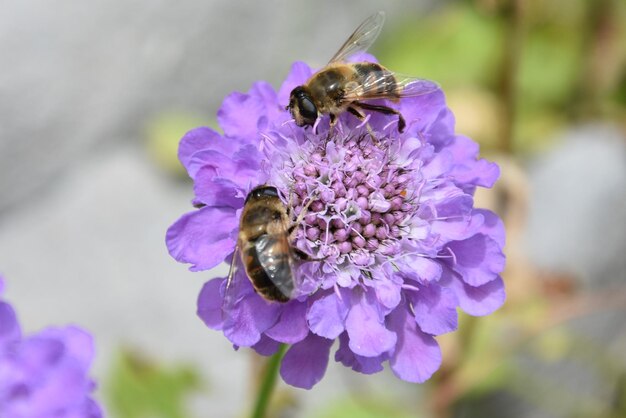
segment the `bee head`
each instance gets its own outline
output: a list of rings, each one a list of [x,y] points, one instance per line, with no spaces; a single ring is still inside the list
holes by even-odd
[[[272,186],[261,185],[254,188],[247,196],[245,202],[246,203],[251,199],[255,200],[264,197],[279,197],[278,192],[276,188]]]
[[[287,107],[298,126],[313,126],[318,116],[318,111],[308,91],[302,86],[298,86],[291,91],[289,104]]]

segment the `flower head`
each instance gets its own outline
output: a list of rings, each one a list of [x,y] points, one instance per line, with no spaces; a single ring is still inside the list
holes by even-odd
[[[102,412],[90,395],[96,385],[87,375],[94,354],[93,341],[90,335],[77,327],[49,328],[33,335],[23,336],[13,308],[6,302],[0,300],[0,417],[23,418],[55,417],[62,418],[101,418]],[[0,297],[2,296],[3,280],[0,276]]]
[[[493,212],[472,207],[475,187],[491,187],[500,173],[496,165],[477,158],[478,146],[468,138],[454,134],[454,120],[441,91],[401,100],[398,107],[408,124],[399,134],[395,115],[370,114],[366,124],[349,114],[342,114],[332,133],[325,115],[312,130],[298,127],[284,109],[293,88],[304,83],[313,72],[307,65],[297,62],[277,93],[265,82],[256,83],[247,94],[233,93],[227,97],[217,115],[223,135],[208,128],[197,128],[186,134],[180,142],[179,157],[194,182],[194,204],[201,208],[184,215],[168,229],[166,240],[170,254],[180,262],[190,263],[192,272],[209,269],[232,257],[237,241],[239,217],[247,194],[257,185],[268,184],[280,190],[294,218],[304,211],[292,245],[315,260],[298,263],[296,274],[299,296],[284,304],[267,302],[254,292],[242,269],[238,269],[233,280],[236,303],[222,313],[225,284],[224,277],[207,281],[198,298],[198,313],[207,326],[221,331],[236,346],[249,346],[265,356],[274,353],[280,343],[292,344],[281,365],[281,376],[289,384],[309,389],[324,376],[332,343],[339,339],[335,360],[356,371],[369,374],[381,371],[386,360],[397,377],[410,382],[424,382],[438,369],[442,353],[434,337],[457,328],[457,306],[471,315],[487,315],[502,305],[505,295],[500,273],[504,267],[504,226]]]

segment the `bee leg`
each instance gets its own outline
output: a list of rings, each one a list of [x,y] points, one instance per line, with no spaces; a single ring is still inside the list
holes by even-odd
[[[332,113],[329,114],[330,122],[330,127],[329,131],[332,132],[338,120],[336,115]]]
[[[352,105],[347,108],[348,111],[359,119],[359,120],[364,121],[366,116],[356,107],[357,105],[357,103],[353,103]]]
[[[293,255],[294,255],[299,259],[305,261],[312,261],[312,259],[310,255],[296,248],[292,248]]]
[[[317,196],[313,195],[307,204],[304,206],[296,220],[288,229],[289,238],[289,242],[293,242],[295,238],[295,233],[297,232],[297,228],[301,223],[306,215],[310,206]],[[291,246],[291,250],[293,255],[299,259],[303,261],[322,261],[326,258],[315,258],[293,246]]]
[[[293,216],[293,188],[290,188],[288,203],[287,212],[287,216],[289,220],[291,220]],[[301,222],[304,216],[303,214],[302,216],[298,216],[295,222],[288,228],[288,232],[291,234],[292,230],[296,227],[295,226]],[[312,201],[312,199],[303,209],[301,212],[306,214],[305,212],[308,208]]]
[[[387,106],[362,103],[359,102],[358,105],[361,109],[364,109],[379,112],[385,114],[394,114],[398,116],[398,130],[401,134],[403,132],[406,126],[406,122],[400,112],[394,109]]]
[[[290,243],[295,239],[295,234],[297,226],[301,223],[304,217],[307,213],[310,205],[314,200],[312,198],[302,210],[298,218],[288,229]],[[315,258],[293,246],[291,248],[292,254],[302,261],[323,261],[328,257],[319,258]]]
[[[315,193],[309,200],[307,204],[303,207],[300,213],[297,218],[288,229],[289,237],[289,241],[291,242],[295,239],[295,235],[297,228],[301,223],[306,215],[311,204],[318,197]]]
[[[330,118],[329,129],[328,134],[325,141],[324,148],[328,142],[331,138],[334,132],[338,119],[336,115],[330,112],[329,117]]]
[[[348,111],[362,121],[365,121],[366,117],[366,116],[360,109],[362,104],[356,102],[347,108]],[[378,144],[378,139],[376,138],[370,125],[366,121],[366,129],[367,129],[370,136],[375,144]]]
[[[300,260],[309,262],[314,261],[322,261],[329,257],[318,258],[315,258],[304,252],[296,248],[292,248],[293,255]]]
[[[237,245],[236,245],[231,262],[231,263],[228,276],[227,275],[227,280],[226,289],[228,289],[232,281],[233,276],[235,271],[235,264],[238,253],[239,246]]]
[[[288,204],[288,208],[287,206],[288,214],[288,219],[291,219],[292,217],[293,199],[292,201],[293,195],[293,186],[289,188]]]
[[[287,208],[287,217],[290,221],[294,215],[293,212],[293,186],[294,188],[293,184],[290,188],[289,193]]]

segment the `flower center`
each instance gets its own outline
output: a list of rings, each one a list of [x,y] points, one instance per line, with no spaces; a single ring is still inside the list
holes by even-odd
[[[291,204],[295,214],[305,213],[296,241],[296,247],[318,258],[324,258],[334,263],[341,263],[347,258],[353,264],[365,268],[375,263],[377,255],[392,258],[400,252],[399,240],[407,228],[404,223],[415,213],[417,204],[409,191],[416,190],[414,176],[390,160],[386,148],[375,144],[367,135],[349,139],[340,144],[334,142],[342,139],[335,138],[297,161],[293,161],[293,178],[295,182]]]

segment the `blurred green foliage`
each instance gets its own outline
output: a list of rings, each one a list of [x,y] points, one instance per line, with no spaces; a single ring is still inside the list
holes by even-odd
[[[148,358],[144,355],[130,350],[122,350],[110,370],[104,389],[108,409],[113,417],[122,418],[189,418],[190,416],[186,403],[190,395],[199,391],[202,387],[200,376],[192,366],[182,365],[167,367],[156,361]]]
[[[536,0],[474,0],[448,3],[431,14],[419,17],[407,15],[398,24],[383,31],[382,40],[375,45],[375,53],[381,62],[394,71],[435,80],[441,83],[459,120],[458,130],[472,137],[488,147],[503,148],[502,135],[509,127],[500,124],[512,124],[512,151],[523,153],[543,149],[561,128],[573,121],[591,119],[609,119],[620,123],[626,116],[625,102],[626,92],[626,2],[615,0],[553,0],[548,2]],[[482,118],[493,129],[474,131],[475,124],[465,126],[463,115],[469,108],[472,118]],[[503,87],[507,77],[513,77],[515,98],[510,98]],[[478,115],[473,107],[477,97],[493,95],[499,100],[493,101],[479,100]],[[502,113],[509,104],[514,107],[512,120],[507,120]],[[462,94],[468,87],[475,92],[471,95]],[[514,59],[513,67],[506,59],[512,54]],[[493,114],[499,115],[497,122],[492,120]],[[506,11],[516,7],[516,14]]]
[[[481,142],[484,151],[507,151],[519,155],[541,151],[563,130],[581,121],[607,121],[626,126],[626,0],[465,0],[440,2],[431,13],[418,16],[407,12],[400,20],[387,25],[373,51],[382,64],[399,73],[431,79],[441,84],[457,120],[457,131]],[[560,416],[617,418],[626,416],[626,377],[617,360],[607,355],[605,348],[592,344],[587,347],[554,317],[552,309],[568,299],[562,295],[555,296],[538,288],[540,281],[530,267],[516,271],[510,266],[506,273],[508,298],[506,306],[495,314],[477,319],[462,315],[458,332],[438,337],[444,352],[444,364],[428,383],[414,389],[428,392],[428,404],[420,410],[408,410],[383,393],[377,398],[362,399],[355,396],[328,402],[306,416],[318,418],[361,418],[450,417],[462,410],[468,416],[512,416],[487,412],[486,401],[505,392],[549,414],[553,412]],[[184,417],[184,397],[198,388],[198,377],[186,369],[164,370],[154,365],[143,367],[125,353],[116,364],[109,388],[112,409],[122,418],[141,418],[147,416]],[[537,382],[514,361],[520,352],[548,365],[574,357],[602,381],[609,398],[577,397],[562,387],[546,386],[546,381]],[[184,173],[175,157],[178,141],[188,128],[205,124],[207,120],[179,113],[163,112],[147,128],[148,147],[155,160],[168,171],[177,175]],[[288,396],[273,404],[274,416],[293,416],[294,403]]]
[[[396,72],[431,79],[441,83],[458,121],[458,131],[480,142],[486,149],[505,150],[523,154],[543,150],[567,125],[583,120],[610,120],[621,124],[626,118],[626,2],[622,0],[466,0],[439,3],[433,12],[419,16],[408,13],[385,28],[373,51],[383,64]],[[183,172],[175,157],[178,141],[189,127],[207,125],[207,118],[179,112],[166,111],[156,116],[147,126],[147,145],[149,152],[160,166],[176,176]],[[505,87],[510,78],[513,85],[511,92]],[[208,121],[213,128],[217,128],[215,121]]]
[[[178,177],[182,177],[187,176],[177,157],[178,145],[180,140],[186,132],[195,127],[200,126],[206,126],[207,122],[206,118],[179,111],[165,111],[155,116],[147,123],[145,128],[146,146],[148,153],[158,166],[162,168],[167,172]],[[216,125],[215,122],[209,125]]]
[[[374,52],[380,62],[394,71],[406,74],[435,80],[441,83],[445,89],[467,84],[492,85],[497,76],[498,64],[502,59],[503,39],[503,22],[480,13],[471,6],[464,4],[451,4],[433,14],[422,17],[407,15],[395,25],[386,27],[379,41],[374,45]]]
[[[418,411],[410,412],[394,406],[394,402],[384,398],[372,399],[371,397],[365,398],[358,398],[354,396],[352,397],[338,400],[334,402],[330,402],[319,412],[315,413],[314,418],[335,418],[339,417],[346,418],[416,418],[424,416]]]

